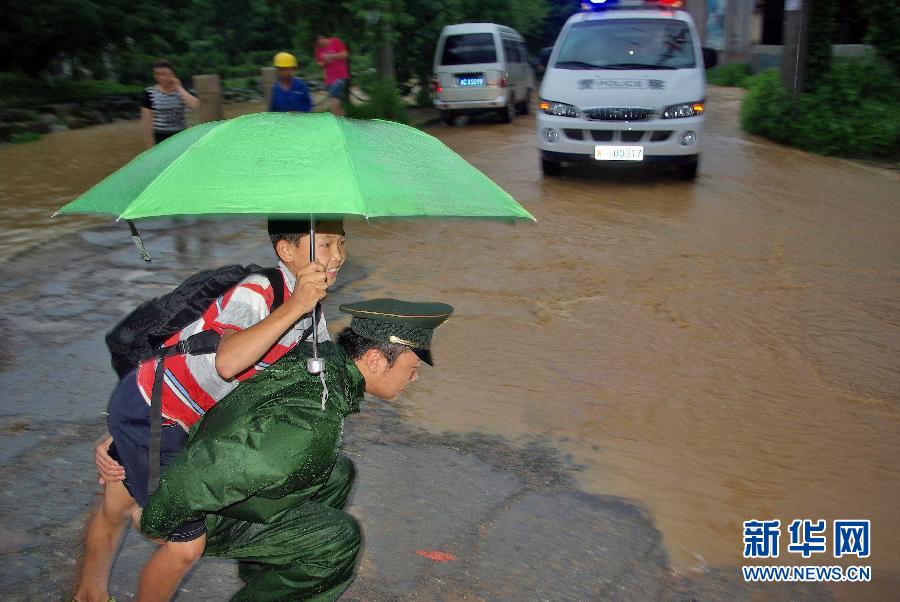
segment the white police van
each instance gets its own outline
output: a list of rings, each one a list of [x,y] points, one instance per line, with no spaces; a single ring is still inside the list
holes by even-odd
[[[696,176],[703,138],[705,99],[705,68],[715,66],[715,51],[702,49],[692,17],[680,8],[682,0],[662,0],[650,3],[640,0],[593,0],[582,5],[585,10],[571,17],[562,28],[550,57],[540,91],[537,129],[543,174],[559,175],[565,162],[585,161],[667,163],[677,165],[682,178],[692,179]]]

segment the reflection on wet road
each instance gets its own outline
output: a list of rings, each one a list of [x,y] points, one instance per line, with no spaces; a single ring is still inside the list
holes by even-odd
[[[443,221],[350,223],[350,260],[364,275],[343,291],[350,296],[386,295],[448,301],[458,312],[436,341],[437,367],[411,391],[402,412],[428,430],[486,431],[508,436],[546,435],[582,465],[582,485],[593,492],[619,494],[646,504],[663,533],[673,566],[679,570],[740,562],[742,521],[754,518],[871,518],[875,575],[900,567],[900,396],[900,185],[896,175],[844,161],[808,155],[747,137],[737,127],[738,92],[717,89],[710,93],[709,135],[698,181],[686,184],[665,173],[620,169],[575,168],[559,179],[542,179],[533,142],[533,119],[520,118],[510,126],[485,122],[430,130],[513,194],[539,220],[536,225]],[[46,235],[44,216],[140,150],[137,126],[129,123],[49,136],[30,146],[0,148],[1,257],[8,258],[17,242]],[[53,228],[82,228],[98,221],[68,220]],[[230,233],[263,246],[259,231]]]

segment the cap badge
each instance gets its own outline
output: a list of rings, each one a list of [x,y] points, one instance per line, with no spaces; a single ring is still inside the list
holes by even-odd
[[[390,343],[403,345],[411,347],[419,347],[419,345],[409,341],[400,338],[394,335],[389,335],[389,341]]]

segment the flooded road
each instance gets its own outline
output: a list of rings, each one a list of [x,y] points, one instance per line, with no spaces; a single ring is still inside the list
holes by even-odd
[[[559,180],[540,176],[531,118],[519,118],[511,125],[484,123],[430,130],[507,190],[538,218],[537,225],[444,221],[349,223],[351,261],[361,275],[344,292],[439,300],[454,304],[458,313],[436,340],[437,366],[413,388],[401,409],[407,418],[429,431],[481,431],[513,439],[542,436],[581,465],[581,487],[595,493],[620,495],[645,505],[662,534],[676,572],[741,563],[743,520],[871,518],[874,578],[897,577],[900,563],[900,261],[900,182],[895,174],[844,161],[809,155],[748,137],[737,128],[738,91],[712,89],[702,173],[695,183],[683,183],[664,173],[627,170],[571,169]],[[110,221],[67,218],[46,231],[48,214],[141,150],[137,123],[121,123],[47,136],[37,143],[0,149],[0,262],[45,236]],[[248,245],[266,246],[258,230],[251,228],[241,235]],[[206,266],[207,251],[195,250],[198,268]],[[131,243],[123,229],[123,249]]]

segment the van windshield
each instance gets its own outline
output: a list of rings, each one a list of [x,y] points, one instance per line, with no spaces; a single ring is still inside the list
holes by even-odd
[[[571,27],[563,42],[553,67],[565,69],[681,69],[695,67],[694,48],[687,22],[673,19],[610,19],[578,22]]]
[[[497,59],[494,38],[491,33],[475,33],[471,34],[450,35],[445,39],[441,63],[443,65],[460,65],[484,63],[496,63]]]

